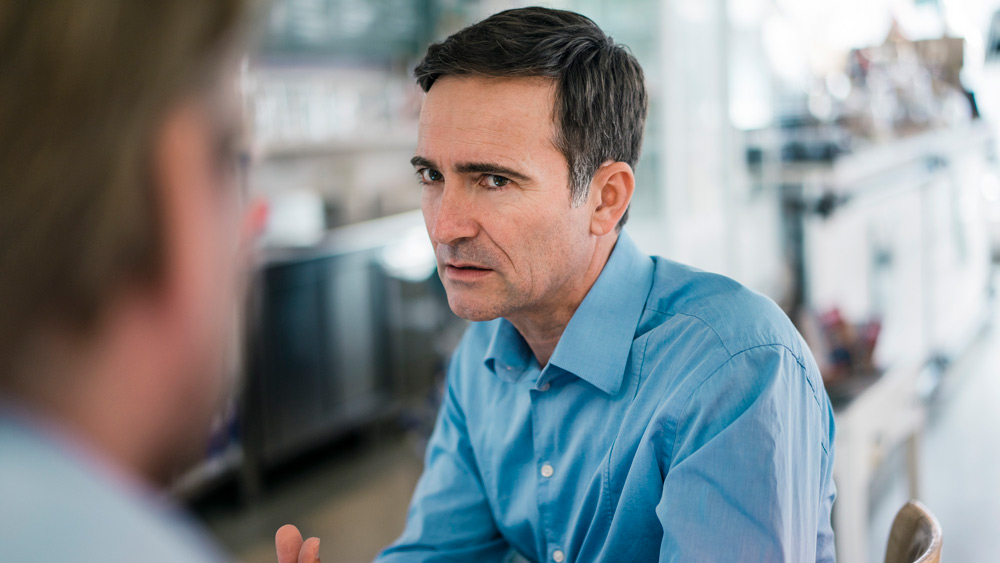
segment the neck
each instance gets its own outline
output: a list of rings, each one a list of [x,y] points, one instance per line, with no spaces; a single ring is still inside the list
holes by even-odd
[[[161,485],[161,478],[150,454],[156,435],[150,424],[150,411],[148,398],[141,387],[133,384],[144,367],[134,362],[126,364],[118,360],[97,344],[86,349],[68,343],[63,339],[52,339],[47,342],[51,354],[41,357],[34,363],[30,382],[11,391],[10,400],[70,442],[79,445],[122,475],[153,486]],[[131,377],[117,377],[127,373]]]
[[[525,340],[541,368],[547,365],[564,331],[578,308],[603,270],[618,239],[616,234],[615,236],[599,238],[588,266],[581,277],[574,277],[571,284],[558,289],[559,301],[547,307],[536,308],[521,314],[507,317]]]
[[[21,419],[54,442],[58,448],[68,452],[71,457],[83,461],[85,465],[128,487],[136,483],[140,487],[158,487],[162,483],[151,475],[147,453],[136,441],[127,439],[121,428],[136,432],[135,418],[111,420],[106,416],[98,415],[96,406],[88,399],[85,405],[79,393],[71,400],[59,393],[24,395],[19,389],[9,393],[5,392],[3,399],[17,418]],[[116,411],[105,400],[102,408],[106,412]]]

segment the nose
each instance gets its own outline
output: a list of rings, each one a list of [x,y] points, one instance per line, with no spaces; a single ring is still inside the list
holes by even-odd
[[[444,187],[435,194],[425,195],[424,210],[424,215],[430,237],[435,243],[449,245],[463,239],[472,238],[477,234],[478,227],[474,217],[474,203],[471,195],[457,185],[446,183]]]

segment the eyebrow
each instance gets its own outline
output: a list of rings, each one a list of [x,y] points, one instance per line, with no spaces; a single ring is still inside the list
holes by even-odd
[[[527,182],[532,181],[530,177],[511,168],[493,163],[483,162],[472,162],[470,163],[459,163],[455,168],[457,172],[465,174],[476,173],[494,174],[510,178],[519,182]],[[437,166],[431,161],[423,157],[415,156],[410,161],[412,166],[417,167],[423,167],[437,169]]]

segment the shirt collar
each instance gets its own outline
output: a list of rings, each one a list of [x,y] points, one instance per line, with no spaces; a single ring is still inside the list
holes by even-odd
[[[484,364],[496,375],[505,381],[512,382],[517,381],[534,361],[533,352],[513,325],[502,317],[498,321],[484,359]]]
[[[616,394],[621,386],[633,339],[652,284],[654,265],[650,257],[642,253],[623,230],[600,275],[574,314],[560,339],[548,364],[578,377],[609,394]],[[534,361],[532,352],[514,326],[505,319],[500,319],[488,348],[484,364],[500,378],[510,381],[516,381]],[[553,377],[551,369],[546,369],[536,384],[540,386]]]

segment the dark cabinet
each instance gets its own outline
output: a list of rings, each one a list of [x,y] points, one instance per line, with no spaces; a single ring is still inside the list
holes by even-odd
[[[246,463],[258,465],[274,463],[365,422],[390,406],[393,389],[386,356],[387,325],[384,311],[384,276],[376,265],[371,252],[362,251],[271,263],[260,271],[255,291],[255,312],[247,344],[247,388],[244,411]]]

